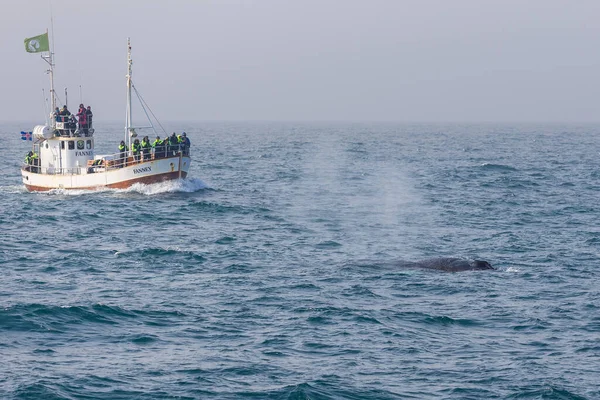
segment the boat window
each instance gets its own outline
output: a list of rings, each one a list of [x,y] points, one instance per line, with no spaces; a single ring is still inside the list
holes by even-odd
[[[74,150],[75,146],[75,145],[74,141],[68,141],[68,149],[70,150]]]
[[[87,148],[88,150],[92,148],[91,141],[92,140],[87,140]]]
[[[47,150],[49,146],[47,142],[45,143],[45,147]]]
[[[85,146],[85,144],[84,140],[78,140],[77,143],[77,149],[79,150],[83,150]]]
[[[65,142],[63,141],[61,141],[61,149],[63,149],[64,151],[65,147]]]

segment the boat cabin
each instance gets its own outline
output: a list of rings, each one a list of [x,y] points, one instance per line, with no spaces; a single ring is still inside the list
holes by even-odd
[[[94,159],[94,137],[90,134],[87,136],[66,136],[58,130],[53,131],[47,126],[36,126],[33,132],[34,138],[37,142],[33,146],[39,156],[39,165],[41,173],[54,174],[79,174],[87,168],[88,161]]]

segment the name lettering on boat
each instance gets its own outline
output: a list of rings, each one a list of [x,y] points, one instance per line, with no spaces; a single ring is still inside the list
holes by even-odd
[[[76,151],[76,156],[90,156],[92,155],[92,151]]]
[[[149,166],[145,167],[139,168],[134,168],[133,171],[136,174],[147,172],[151,172],[152,170],[153,169]]]

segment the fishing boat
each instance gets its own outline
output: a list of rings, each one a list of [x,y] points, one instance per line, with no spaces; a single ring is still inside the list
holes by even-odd
[[[54,70],[53,53],[50,49],[47,31],[46,34],[24,40],[26,51],[33,53],[43,52],[42,57],[49,65],[51,113],[47,113],[46,124],[35,126],[29,136],[33,147],[21,169],[23,183],[28,191],[46,191],[56,189],[74,189],[127,188],[137,183],[148,184],[171,180],[182,179],[187,177],[191,162],[189,143],[185,135],[177,137],[174,133],[161,144],[160,140],[151,148],[139,149],[138,130],[152,128],[156,134],[155,126],[148,116],[147,106],[135,88],[132,81],[132,69],[131,42],[127,39],[126,112],[124,136],[120,152],[112,154],[95,154],[95,131],[93,126],[88,123],[83,126],[61,114],[56,107],[57,101],[54,88]],[[138,96],[140,104],[149,120],[150,126],[134,126],[132,120],[132,88]]]

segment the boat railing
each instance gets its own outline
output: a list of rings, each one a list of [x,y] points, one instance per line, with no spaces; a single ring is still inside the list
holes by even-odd
[[[76,122],[61,122],[57,121],[55,129],[55,137],[89,137],[93,136],[94,132],[94,128],[88,124],[81,126]]]
[[[24,162],[22,165],[22,169],[30,172],[51,175],[78,175],[90,173],[106,172],[122,168],[126,166],[130,166],[165,158],[172,158],[182,156],[190,156],[190,148],[184,145],[174,145],[158,146],[145,153],[143,150],[138,154],[134,154],[131,150],[107,155],[102,155],[93,160],[88,160],[86,165],[82,165],[70,168],[43,167],[38,164],[28,164]]]
[[[38,166],[25,163],[23,163],[22,168],[23,170],[46,175],[77,175],[82,174],[84,167],[65,168],[45,167]]]
[[[103,155],[93,160],[88,160],[87,173],[104,172],[122,168],[128,166],[140,164],[160,159],[167,158],[179,157],[180,154],[184,156],[190,156],[190,151],[189,147],[182,144],[174,145],[158,146],[151,148],[147,151],[142,150],[135,155],[132,150],[107,155]]]

